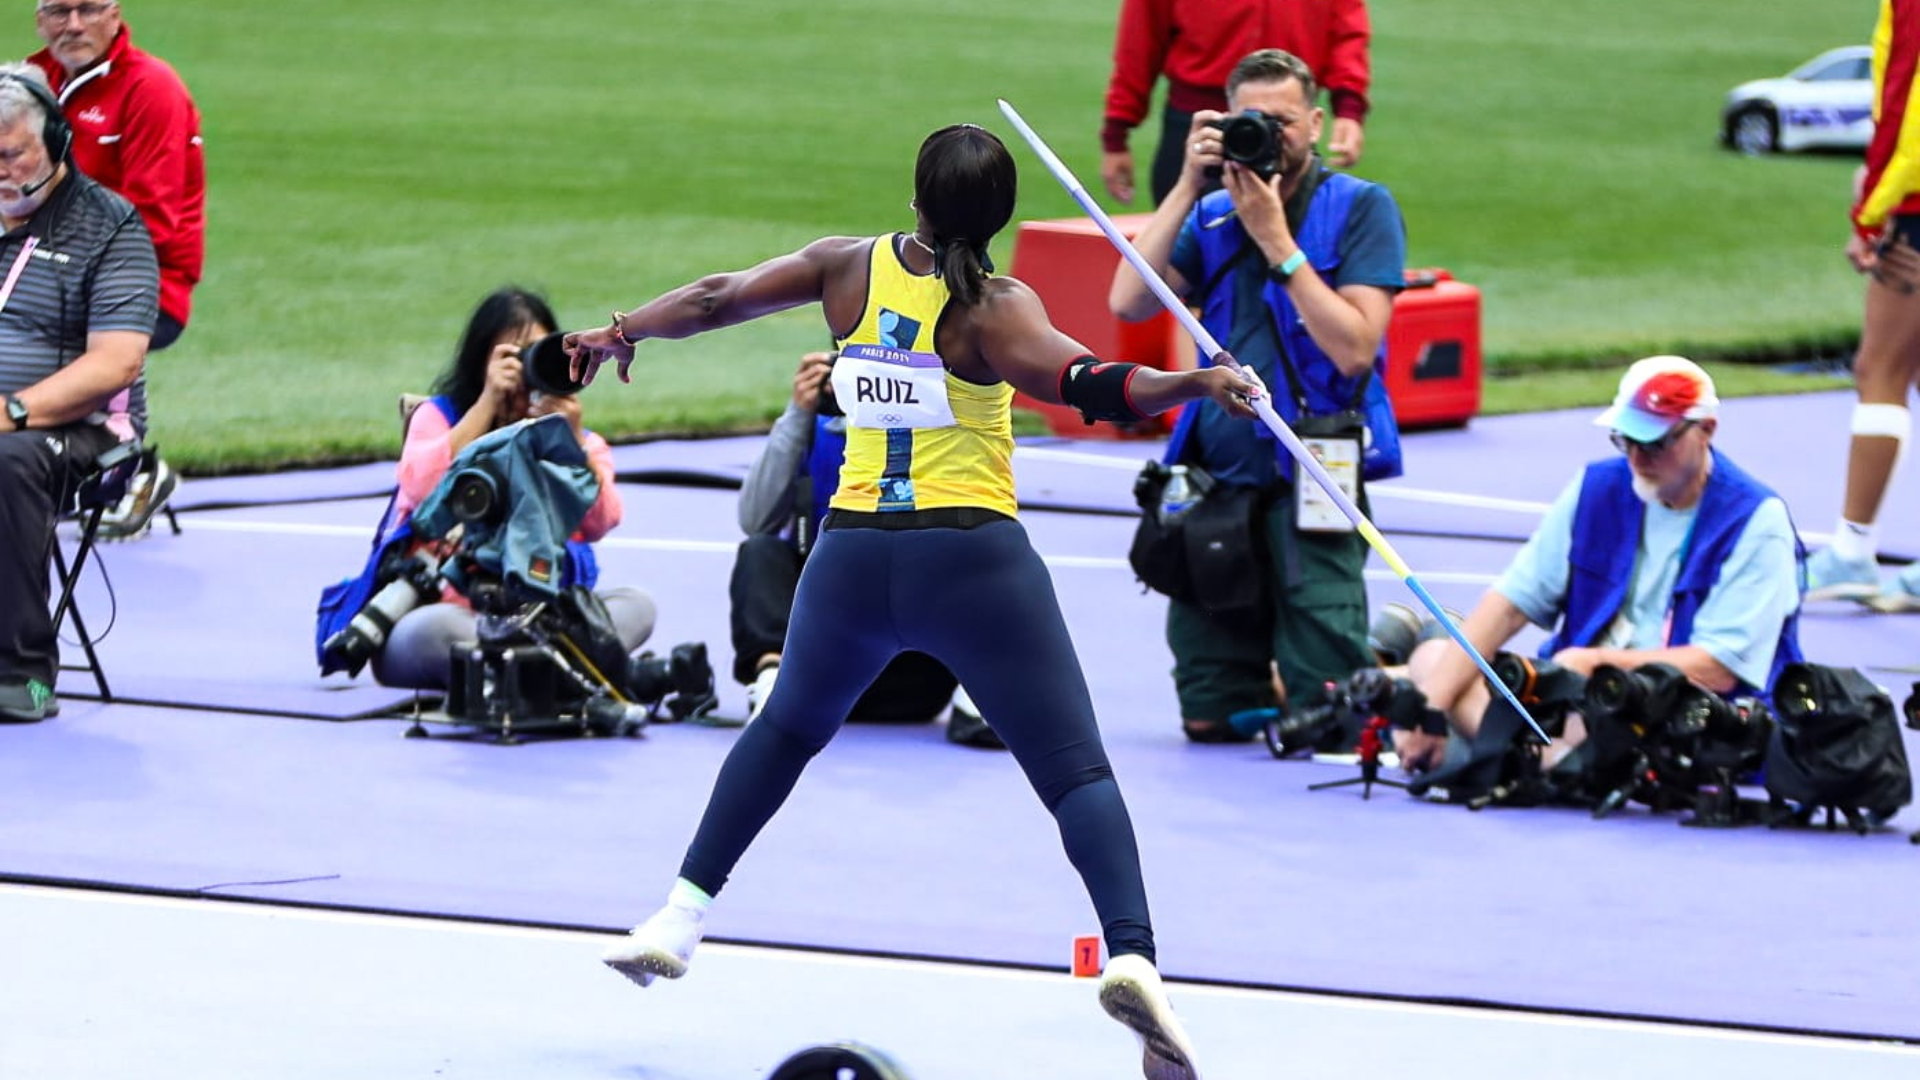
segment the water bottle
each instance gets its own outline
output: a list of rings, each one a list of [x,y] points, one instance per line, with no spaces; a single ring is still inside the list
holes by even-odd
[[[1188,475],[1188,466],[1180,463],[1171,467],[1169,478],[1162,491],[1158,515],[1161,524],[1169,524],[1180,518],[1193,504],[1196,500]]]

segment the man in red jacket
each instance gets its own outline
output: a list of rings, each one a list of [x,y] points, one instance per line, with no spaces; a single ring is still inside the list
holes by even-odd
[[[78,170],[134,203],[153,239],[161,274],[160,313],[149,350],[154,353],[172,344],[189,321],[191,292],[201,277],[204,247],[204,166],[199,114],[182,80],[167,63],[135,47],[115,0],[39,0],[35,12],[37,32],[47,47],[28,59],[45,71],[74,133],[72,156]],[[172,469],[151,452],[126,499],[103,519],[102,536],[127,540],[144,534],[152,515],[164,505],[176,485]],[[146,429],[146,403],[142,391],[131,404],[136,426]]]
[[[1364,0],[1123,0],[1101,134],[1102,178],[1110,194],[1123,204],[1132,204],[1135,189],[1133,160],[1128,145],[1129,132],[1145,119],[1155,82],[1164,75],[1169,84],[1159,148],[1152,165],[1151,189],[1156,206],[1179,178],[1193,112],[1226,109],[1225,80],[1240,59],[1261,48],[1279,48],[1302,59],[1329,92],[1333,123],[1326,154],[1329,164],[1346,169],[1360,160],[1364,122],[1368,110],[1370,21]]]

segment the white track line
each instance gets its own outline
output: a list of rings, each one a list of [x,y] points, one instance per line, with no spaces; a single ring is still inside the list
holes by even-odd
[[[1669,1035],[1710,1041],[1845,1048],[1901,1056],[1920,1056],[1914,1047],[1862,1040],[1595,1017],[1336,996],[1328,997],[1305,992],[1213,985],[1170,978],[1183,997],[1204,996],[1226,999],[1310,1001],[1319,1006],[1391,1014],[1413,1013],[1485,1020],[1492,1018],[1541,1026],[1606,1030],[1659,1030]],[[52,887],[0,884],[0,894],[83,903],[165,908],[236,917],[387,926],[434,932],[602,945],[618,932],[597,933],[414,916],[279,906],[265,903],[173,897]],[[784,962],[839,968],[913,969],[964,973],[964,977],[1026,982],[1057,982],[1071,977],[1062,972],[971,965],[958,961],[910,960],[798,949],[705,942],[703,952],[776,958]]]
[[[1368,498],[1431,503],[1468,508],[1540,514],[1549,509],[1550,503],[1461,493],[1380,485],[1368,488]],[[1071,464],[1083,464],[1118,470],[1138,471],[1146,460],[1040,447],[1017,446],[1014,453],[1016,460],[1023,458]]]
[[[349,536],[362,540],[371,540],[371,533],[366,527],[305,523],[283,523],[207,518],[195,518],[195,529],[243,533],[320,536]],[[732,555],[739,547],[736,542],[652,538],[608,537],[596,542],[596,546],[613,549]],[[1041,555],[1046,564],[1057,569],[1130,570],[1130,565],[1125,558],[1063,555]],[[1426,571],[1418,575],[1424,582],[1487,585],[1497,580],[1498,575],[1479,572]],[[1364,572],[1371,580],[1398,581],[1399,576],[1386,569],[1370,569]]]

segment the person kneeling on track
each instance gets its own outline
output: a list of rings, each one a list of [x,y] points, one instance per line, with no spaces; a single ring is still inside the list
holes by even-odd
[[[799,576],[836,488],[846,442],[846,418],[835,401],[829,380],[836,353],[814,351],[803,356],[794,378],[792,397],[742,484],[738,520],[747,537],[738,549],[730,583],[730,609],[735,679],[748,687],[750,722],[764,708],[776,680]],[[1005,748],[949,670],[924,652],[908,651],[891,660],[852,708],[849,722],[916,723],[934,720],[951,705],[946,734],[950,742],[985,748]]]

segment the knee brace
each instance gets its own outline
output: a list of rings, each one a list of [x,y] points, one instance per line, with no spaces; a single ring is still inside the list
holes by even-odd
[[[1883,403],[1857,403],[1852,412],[1850,430],[1853,436],[1877,437],[1894,439],[1898,445],[1894,466],[1896,471],[1904,458],[1911,431],[1911,418],[1908,408],[1903,405]]]

